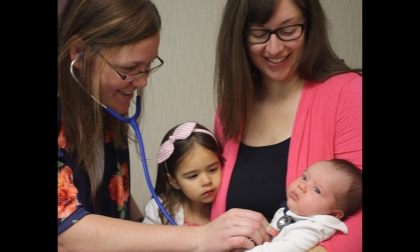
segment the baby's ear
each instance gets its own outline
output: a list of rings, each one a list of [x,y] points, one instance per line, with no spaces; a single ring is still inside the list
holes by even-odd
[[[168,176],[168,181],[172,187],[179,190],[180,188],[178,184],[176,179],[172,178],[170,174],[168,173],[166,173],[167,178]]]
[[[335,210],[330,214],[333,216],[339,219],[343,218],[344,216],[344,212],[341,210],[337,210],[339,209]]]

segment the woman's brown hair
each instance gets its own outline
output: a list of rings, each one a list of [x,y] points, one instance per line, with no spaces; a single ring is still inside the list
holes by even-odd
[[[256,84],[260,79],[260,72],[253,64],[249,58],[243,31],[251,24],[264,24],[271,18],[275,6],[280,0],[228,0],[225,6],[217,41],[214,86],[219,115],[225,139],[234,138],[237,142],[242,129],[245,136],[248,126]],[[297,70],[300,77],[313,82],[322,82],[331,77],[342,73],[353,72],[361,74],[362,69],[353,69],[346,65],[334,52],[329,41],[327,29],[327,18],[318,0],[292,0],[300,10],[306,19],[305,38],[305,48]]]
[[[119,121],[109,116],[107,117],[103,107],[93,100],[89,93],[96,97],[100,97],[99,86],[93,87],[92,83],[93,63],[97,53],[92,48],[99,50],[114,50],[124,45],[132,44],[150,37],[160,32],[161,20],[155,5],[149,0],[68,0],[58,17],[58,98],[60,102],[61,120],[67,145],[65,149],[75,157],[77,167],[82,167],[90,171],[95,170],[94,159],[95,147],[102,136],[105,127],[111,131],[117,146],[123,148],[127,148],[128,124]],[[78,49],[83,56],[78,59],[83,62],[82,67],[78,69],[74,68],[74,73],[80,84],[74,79],[70,72],[70,48],[77,40],[82,42]],[[97,181],[91,178],[91,197],[94,198]],[[141,89],[139,96],[144,95]]]

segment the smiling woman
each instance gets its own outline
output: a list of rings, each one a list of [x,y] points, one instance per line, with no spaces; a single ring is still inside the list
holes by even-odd
[[[212,206],[212,220],[229,209],[239,208],[262,212],[267,219],[271,220],[281,203],[286,200],[286,189],[308,166],[316,161],[335,158],[345,159],[352,162],[361,170],[362,166],[362,69],[351,67],[341,60],[331,46],[327,29],[327,18],[319,0],[227,0],[223,13],[216,48],[215,88],[218,106],[214,120],[215,136],[222,144],[226,164],[223,169],[223,179],[217,196]],[[362,250],[362,210],[344,222],[349,228],[349,234],[336,233],[329,239],[313,245],[322,251],[348,251],[357,252]],[[268,192],[277,192],[274,200]]]
[[[73,202],[74,209],[58,216],[58,234],[69,233],[74,224],[91,213],[131,220],[131,210],[129,183],[128,125],[123,124],[109,116],[103,107],[107,107],[122,115],[127,115],[135,89],[146,87],[148,74],[135,80],[125,81],[105,62],[104,58],[122,68],[130,64],[144,71],[150,69],[150,63],[157,57],[160,40],[160,17],[154,5],[149,1],[138,0],[134,1],[67,1],[58,17],[58,109],[59,113],[58,122],[59,149],[58,156],[58,177],[70,178],[59,184],[59,209],[67,209],[67,202]],[[120,25],[118,20],[123,23],[129,21],[143,29]],[[125,12],[125,16],[121,16],[118,11],[136,9],[137,13]],[[121,35],[109,39],[109,35],[117,31]],[[71,20],[85,24],[80,27]],[[91,11],[98,11],[98,15],[92,16]],[[98,18],[102,23],[95,22]],[[100,57],[99,53],[105,57]]]
[[[58,146],[57,161],[57,175],[58,183],[57,205],[58,251],[110,250],[115,251],[194,251],[200,248],[209,251],[229,251],[237,247],[250,248],[256,245],[249,238],[260,244],[270,239],[265,230],[269,223],[259,213],[238,209],[228,212],[217,220],[195,228],[160,225],[148,225],[135,221],[142,217],[141,211],[132,201],[131,170],[128,143],[136,143],[128,128],[127,119],[136,131],[138,127],[140,109],[133,117],[128,117],[128,111],[135,93],[139,102],[143,95],[143,89],[147,86],[150,75],[156,71],[163,62],[158,55],[160,41],[161,21],[159,13],[151,0],[74,0],[66,2],[58,17],[58,94],[57,101],[58,115],[57,142]],[[210,198],[211,192],[215,191],[220,180],[214,180],[214,186],[207,180],[216,175],[221,166],[215,165],[204,174],[204,184],[209,186],[202,191],[203,198]],[[136,108],[140,108],[140,103],[136,103]],[[231,232],[222,232],[227,228]],[[211,208],[207,207],[207,215]],[[164,239],[169,243],[161,243]]]

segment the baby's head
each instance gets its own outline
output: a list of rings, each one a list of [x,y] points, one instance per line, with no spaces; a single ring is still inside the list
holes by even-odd
[[[302,175],[291,183],[287,190],[287,204],[290,210],[299,215],[306,216],[314,215],[318,214],[331,215],[343,220],[347,216],[351,215],[361,208],[362,204],[362,173],[360,169],[350,162],[342,159],[334,159],[330,160],[319,161],[309,166]]]

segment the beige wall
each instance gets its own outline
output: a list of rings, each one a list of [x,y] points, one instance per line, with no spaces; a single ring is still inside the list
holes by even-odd
[[[351,67],[362,67],[362,0],[320,0],[330,22],[329,23],[330,38],[332,46],[338,56],[345,60],[346,63]]]
[[[196,121],[213,130],[213,121],[215,113],[213,90],[213,76],[216,38],[223,7],[226,0],[153,0],[161,14],[162,22],[161,43],[159,49],[159,55],[165,62],[164,66],[150,78],[146,89],[145,104],[142,110],[142,121],[140,125],[151,180],[154,184],[156,173],[156,154],[163,136],[171,128],[180,123],[188,121]],[[362,0],[320,0],[330,20],[330,36],[332,45],[339,57],[344,59],[346,63],[352,67],[362,67]],[[137,145],[131,145],[130,153],[132,169],[131,188],[134,198],[142,211],[145,205],[151,196],[145,178]],[[59,6],[65,0],[58,0]]]

